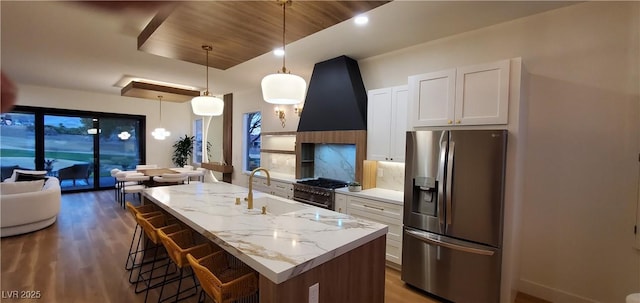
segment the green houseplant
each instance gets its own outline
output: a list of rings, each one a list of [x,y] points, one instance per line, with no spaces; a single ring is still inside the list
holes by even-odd
[[[180,139],[173,144],[174,151],[172,157],[172,162],[178,167],[182,167],[188,163],[189,157],[191,157],[193,152],[194,142],[194,137],[192,136],[190,137],[185,134],[184,137],[178,138]]]

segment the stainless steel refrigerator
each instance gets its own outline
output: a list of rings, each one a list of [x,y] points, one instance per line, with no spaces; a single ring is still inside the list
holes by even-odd
[[[469,302],[484,303],[499,302],[501,270],[504,186],[507,134],[507,130],[445,130],[441,131],[419,131],[407,132],[406,149],[403,225],[402,270],[401,278],[405,282],[442,298],[459,303]]]

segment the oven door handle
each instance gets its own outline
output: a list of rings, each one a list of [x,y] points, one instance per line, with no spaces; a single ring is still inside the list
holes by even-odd
[[[331,206],[320,203],[308,200],[302,199],[303,198],[294,197],[293,200],[296,201],[308,204],[322,208],[326,209],[330,209],[330,207]]]

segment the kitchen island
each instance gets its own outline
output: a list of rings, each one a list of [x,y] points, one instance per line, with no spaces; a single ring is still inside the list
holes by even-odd
[[[154,203],[252,268],[259,273],[259,295],[261,303],[309,302],[310,288],[318,283],[318,302],[384,302],[386,226],[346,215],[259,192],[254,190],[254,209],[248,211],[245,199],[249,189],[226,183],[218,182],[149,188],[143,193],[144,203]],[[261,214],[262,206],[266,207],[266,214]],[[241,204],[236,204],[236,198],[240,198]]]

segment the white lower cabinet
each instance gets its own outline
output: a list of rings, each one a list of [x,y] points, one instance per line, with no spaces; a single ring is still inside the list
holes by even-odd
[[[403,206],[378,200],[347,195],[345,195],[346,199],[346,206],[347,214],[360,218],[383,224],[388,226],[386,246],[386,260],[395,264],[401,265],[402,246],[402,226]]]
[[[337,193],[335,193],[334,204],[335,202],[335,211],[341,213],[347,213],[347,196],[343,194]]]
[[[280,197],[289,199],[293,199],[293,184],[288,182],[277,181],[271,180],[270,185],[271,186],[267,185],[267,181],[265,178],[253,177],[253,190],[259,191]]]

